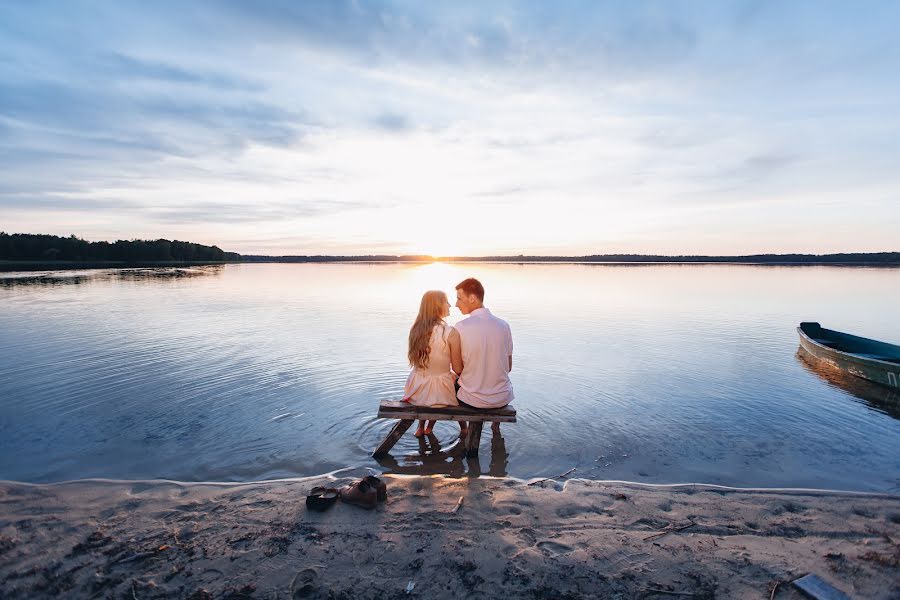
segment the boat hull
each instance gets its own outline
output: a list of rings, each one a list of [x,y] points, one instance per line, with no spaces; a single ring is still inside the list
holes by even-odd
[[[868,342],[882,352],[887,348],[896,348],[900,351],[898,347],[821,328],[817,323],[803,323],[797,329],[801,346],[809,355],[834,367],[858,377],[883,385],[894,388],[900,388],[900,363],[860,356],[856,353],[846,352],[830,347],[815,337],[817,332],[827,335],[840,336],[860,345],[860,349],[865,350],[862,346]]]

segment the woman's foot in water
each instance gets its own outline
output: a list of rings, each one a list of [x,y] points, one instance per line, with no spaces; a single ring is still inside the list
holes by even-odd
[[[427,421],[424,430],[424,434],[427,435],[432,435],[433,429],[436,422],[435,420],[430,420],[432,421]]]
[[[416,438],[420,438],[427,433],[425,427],[426,421],[420,419],[418,427],[414,434]]]

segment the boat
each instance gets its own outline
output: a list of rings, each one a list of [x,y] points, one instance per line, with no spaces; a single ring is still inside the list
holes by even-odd
[[[840,389],[850,394],[869,407],[879,412],[887,414],[900,421],[900,388],[881,385],[853,375],[817,359],[802,347],[798,347],[796,355],[798,361],[807,372],[816,376],[829,385]]]
[[[801,347],[814,358],[829,364],[843,371],[879,384],[895,388],[900,387],[900,346],[874,340],[824,328],[817,322],[802,322],[797,329]]]

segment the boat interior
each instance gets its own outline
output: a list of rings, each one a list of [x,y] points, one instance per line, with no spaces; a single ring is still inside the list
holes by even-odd
[[[862,358],[871,359],[900,364],[900,347],[890,344],[823,328],[817,323],[803,322],[800,327],[806,335],[815,342],[840,352]]]

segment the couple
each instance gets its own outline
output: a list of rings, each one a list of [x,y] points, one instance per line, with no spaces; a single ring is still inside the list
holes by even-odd
[[[444,320],[451,310],[447,295],[440,291],[428,291],[423,295],[418,315],[409,333],[408,358],[412,368],[404,389],[404,401],[416,406],[434,407],[457,406],[480,409],[490,409],[504,407],[513,400],[513,391],[509,376],[512,365],[512,339],[509,324],[495,316],[483,305],[484,288],[477,279],[469,278],[456,285],[456,305],[466,318],[452,328]],[[430,435],[435,422],[421,420],[415,436]],[[464,439],[467,432],[467,422],[460,421],[460,436]],[[494,433],[499,432],[499,422],[492,423]]]

